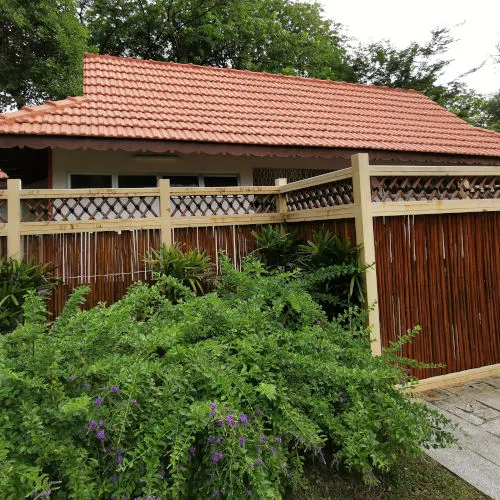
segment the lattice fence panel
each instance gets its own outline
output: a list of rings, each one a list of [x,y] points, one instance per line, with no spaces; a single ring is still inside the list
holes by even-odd
[[[500,199],[500,176],[409,176],[405,177],[371,177],[372,193],[372,201],[380,202],[421,201],[445,200],[480,199]]]
[[[312,169],[296,169],[274,168],[257,168],[253,170],[253,184],[256,186],[275,186],[275,179],[282,178],[286,178],[288,183],[294,182],[308,178],[324,174],[329,172],[332,170]]]
[[[276,213],[276,195],[272,194],[266,195],[256,195],[252,194],[230,195],[180,195],[171,197],[171,216],[206,216],[229,215]]]
[[[352,179],[346,179],[310,187],[286,193],[286,203],[289,211],[303,210],[336,206],[348,205],[353,203],[353,190]]]
[[[61,222],[65,221],[127,219],[155,218],[159,216],[159,197],[147,196],[143,197],[124,197],[78,198],[38,199],[22,199],[22,222],[54,221]]]
[[[3,199],[0,199],[0,223],[6,223],[7,221],[7,200]]]

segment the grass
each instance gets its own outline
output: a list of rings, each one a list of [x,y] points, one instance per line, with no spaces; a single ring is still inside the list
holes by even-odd
[[[307,472],[307,483],[303,488],[285,497],[286,500],[332,500],[367,499],[374,500],[379,499],[400,500],[405,499],[420,500],[476,500],[488,498],[466,482],[453,474],[432,459],[425,456],[424,458],[403,464],[397,467],[389,474],[383,477],[378,485],[370,486],[363,483],[360,477],[334,470],[322,469],[312,469]]]

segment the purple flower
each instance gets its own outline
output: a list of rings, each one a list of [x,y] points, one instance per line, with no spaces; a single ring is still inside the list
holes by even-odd
[[[276,449],[272,446],[271,445],[270,450],[272,455],[274,455],[276,453]]]
[[[103,400],[104,399],[100,396],[98,396],[96,400],[94,402],[94,406],[100,406]]]
[[[123,456],[119,455],[117,458],[117,464],[120,465],[122,464],[124,459],[123,460]]]
[[[220,494],[219,490],[215,490],[214,492],[214,496],[218,496],[216,497],[220,496]]]
[[[321,321],[317,321],[316,325],[317,324],[319,326],[323,325],[322,324],[322,322]]]
[[[257,467],[258,466],[262,465],[263,461],[262,458],[258,458],[256,462]]]
[[[210,403],[210,406],[211,410],[216,410],[217,408],[217,404],[214,403]]]
[[[89,383],[88,385],[87,383],[83,385],[83,389],[88,389],[89,387]]]
[[[246,423],[248,420],[248,418],[246,414],[242,414],[240,417],[240,421],[243,423]]]
[[[286,322],[282,322],[281,324],[284,328],[286,326]]]
[[[76,380],[77,377],[73,375],[68,377],[68,381],[72,381]]]
[[[93,431],[96,428],[97,424],[94,420],[91,420],[88,425],[88,427],[89,431]]]
[[[254,463],[250,463],[250,468],[254,468]]]
[[[133,404],[136,404],[137,402],[137,400],[136,399],[132,399],[129,401]]]
[[[111,478],[111,483],[114,484],[116,483],[117,479],[116,475],[113,475]]]
[[[230,413],[232,414],[227,415],[225,419],[226,422],[232,427],[234,427],[238,425],[238,424],[234,419],[234,413]]]
[[[102,427],[103,425],[103,420],[99,420],[98,424],[98,428]]]
[[[282,442],[281,438],[277,437],[276,437],[274,441],[277,443],[281,443]]]
[[[214,441],[215,437],[213,436],[209,436],[207,440],[208,443],[212,443]]]
[[[221,419],[217,419],[216,422],[219,426],[223,426],[224,425],[224,421]]]
[[[190,448],[189,451],[190,454],[194,455],[196,451],[196,449],[194,446]]]
[[[245,438],[244,437],[240,437],[239,440],[240,446],[243,447],[245,442]]]
[[[211,410],[213,411],[210,411],[209,415],[211,418],[215,416],[215,410]]]
[[[116,455],[119,456],[122,454],[121,449],[116,449]]]
[[[215,474],[213,471],[210,475],[210,476],[213,480],[215,478]]]
[[[119,387],[117,386],[112,386],[111,388],[111,392],[115,393],[119,391]]]
[[[256,453],[259,454],[261,453],[261,449],[260,448],[256,448]]]
[[[219,437],[215,440],[215,444],[220,445],[223,439],[224,438]]]
[[[104,440],[105,436],[105,434],[103,430],[102,430],[98,432],[96,436],[98,440]]]
[[[221,452],[217,451],[211,456],[211,460],[215,463],[217,463],[223,458],[223,454]]]
[[[148,497],[147,495],[146,500],[154,500],[153,497],[149,496]]]
[[[184,468],[184,465],[183,464],[179,464],[178,467],[179,471],[180,470]]]
[[[264,444],[264,440],[263,439],[259,439],[258,442],[259,446],[260,445]]]
[[[261,415],[262,413],[263,412],[259,409],[258,408],[255,412],[256,415]]]
[[[342,393],[341,396],[341,401],[342,403],[346,403],[348,402],[348,398],[346,394],[344,393]]]
[[[46,491],[45,490],[44,495],[46,497],[50,497],[51,495],[51,489],[50,489]]]

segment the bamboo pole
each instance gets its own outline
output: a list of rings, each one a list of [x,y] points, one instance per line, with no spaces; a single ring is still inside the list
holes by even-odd
[[[7,211],[8,215],[7,230],[7,256],[16,259],[21,259],[21,236],[20,232],[21,216],[20,195],[21,191],[21,180],[17,179],[7,179]]]
[[[351,156],[352,173],[355,214],[356,240],[358,245],[361,245],[360,256],[360,265],[372,265],[366,271],[364,279],[365,285],[366,298],[368,306],[373,306],[369,313],[368,320],[371,327],[371,337],[372,341],[371,348],[374,355],[381,355],[381,337],[379,317],[377,285],[377,278],[375,264],[375,249],[371,195],[369,155],[365,152]]]

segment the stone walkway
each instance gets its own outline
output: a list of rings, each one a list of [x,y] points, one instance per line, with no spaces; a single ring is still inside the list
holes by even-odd
[[[443,389],[435,389],[421,393],[421,397],[426,401],[429,407],[438,410],[451,420],[459,425],[459,429],[454,433],[459,441],[459,447],[426,451],[426,453],[445,467],[471,484],[483,493],[496,500],[500,500],[500,377],[491,377]]]

